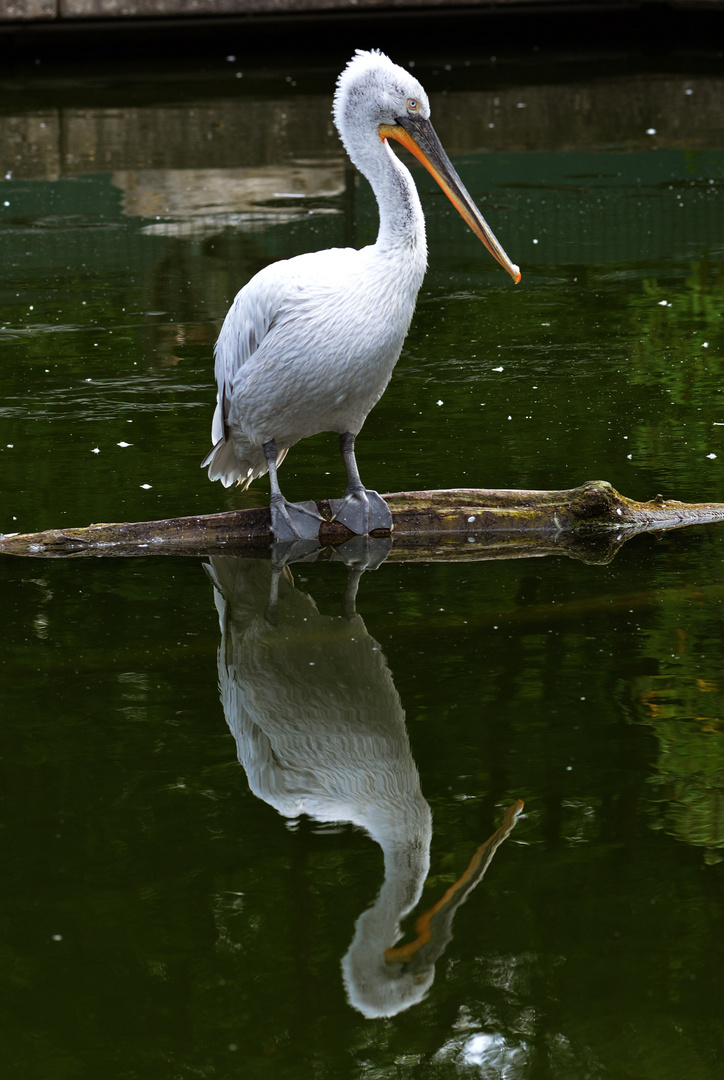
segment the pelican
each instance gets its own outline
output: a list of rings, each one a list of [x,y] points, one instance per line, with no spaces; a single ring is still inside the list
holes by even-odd
[[[270,473],[272,531],[276,541],[318,538],[321,517],[314,502],[290,503],[283,497],[276,472],[291,447],[300,440],[323,431],[337,432],[348,481],[343,499],[332,504],[335,518],[359,535],[392,528],[390,509],[377,492],[364,488],[355,459],[355,440],[367,416],[387,386],[409,328],[428,260],[424,216],[412,175],[392,151],[389,140],[397,140],[422,161],[469,226],[517,284],[521,272],[508,258],[464,187],[431,125],[429,100],[419,81],[379,51],[357,51],[338,79],[333,107],[334,122],[349,158],[370,183],[378,204],[380,224],[376,242],[362,249],[336,248],[318,251],[271,264],[254,276],[235,296],[214,349],[217,402],[212,425],[212,449],[202,463],[211,479],[246,488],[256,477]]]

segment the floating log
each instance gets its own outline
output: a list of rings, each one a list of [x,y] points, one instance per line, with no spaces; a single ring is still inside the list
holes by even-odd
[[[657,496],[645,503],[623,497],[606,481],[592,481],[572,489],[556,491],[477,489],[405,492],[384,495],[393,516],[392,548],[389,556],[391,560],[446,561],[530,557],[557,553],[596,563],[608,562],[625,541],[642,532],[661,531],[724,520],[724,504],[710,503],[690,504]],[[143,522],[103,524],[25,534],[0,534],[0,554],[46,558],[59,557],[231,554],[269,558],[272,538],[268,507]],[[345,526],[332,520],[329,502],[317,501],[318,510],[324,519],[319,532],[322,548],[335,549],[353,536]]]

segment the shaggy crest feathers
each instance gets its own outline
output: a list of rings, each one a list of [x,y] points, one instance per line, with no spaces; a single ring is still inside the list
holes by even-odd
[[[392,110],[386,120],[392,121],[394,112],[399,111],[401,98],[413,96],[420,101],[422,115],[429,116],[429,102],[424,89],[412,74],[393,62],[379,50],[356,50],[355,54],[338,77],[333,105],[333,116],[338,132],[343,130],[345,112],[365,90],[364,99],[369,102],[369,88],[375,87],[374,97],[378,101],[381,121],[386,110]]]

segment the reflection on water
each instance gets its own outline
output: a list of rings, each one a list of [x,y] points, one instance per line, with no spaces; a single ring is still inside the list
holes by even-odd
[[[630,700],[624,703],[635,721],[646,726],[656,736],[658,756],[649,781],[650,825],[656,829],[664,829],[679,840],[704,850],[705,863],[713,865],[724,860],[724,683],[721,674],[721,634],[717,635],[713,650],[709,628],[698,619],[688,618],[682,622],[661,618],[659,626],[649,634],[651,652],[660,657],[656,672],[639,676],[630,686]]]
[[[151,100],[140,106],[117,94],[114,103],[100,98],[98,85],[89,85],[83,104],[58,104],[63,87],[49,81],[42,90],[0,113],[0,146],[3,169],[20,178],[56,178],[64,175],[133,169],[224,168],[306,160],[310,153],[341,154],[329,121],[329,99],[340,64],[337,56],[318,80],[318,94],[291,93],[282,72],[270,70],[270,81],[263,87],[252,78],[231,79],[220,89],[218,75],[183,83],[174,91],[174,104]],[[451,153],[473,149],[522,152],[544,147],[560,151],[605,148],[628,149],[722,147],[720,76],[695,71],[627,74],[619,69],[613,78],[610,64],[592,57],[583,73],[563,64],[539,81],[533,65],[494,65],[487,56],[476,63],[440,66],[416,63],[416,73],[429,91],[437,124]],[[404,64],[406,57],[391,48],[392,59]]]
[[[144,235],[173,236],[192,236],[197,240],[228,227],[247,232],[258,232],[271,225],[286,224],[303,219],[310,211],[304,200],[338,197],[344,190],[344,168],[341,162],[318,163],[270,166],[232,170],[208,169],[177,169],[120,171],[113,174],[112,183],[123,192],[123,210],[128,216],[159,220],[143,227]],[[316,212],[336,213],[334,206]]]
[[[531,1063],[530,1047],[524,1039],[515,1042],[499,1034],[478,1033],[453,1039],[437,1053],[436,1060],[441,1063],[451,1062],[461,1072],[476,1069],[474,1074],[492,1080],[523,1080],[528,1076]]]
[[[277,583],[270,565],[259,561],[214,556],[207,569],[213,582],[222,638],[218,653],[219,686],[225,715],[253,793],[291,820],[305,814],[319,822],[348,822],[364,829],[383,850],[385,879],[373,905],[357,919],[354,938],[341,964],[350,1003],[367,1017],[392,1016],[422,1000],[434,979],[436,961],[450,939],[453,914],[481,879],[496,850],[513,827],[523,803],[509,808],[502,827],[478,850],[465,874],[416,924],[417,940],[397,948],[401,920],[416,906],[429,870],[432,818],[410,750],[402,705],[380,647],[369,634],[360,615],[322,616],[311,597],[295,588],[288,568]],[[270,590],[274,595],[274,623],[268,620]]]

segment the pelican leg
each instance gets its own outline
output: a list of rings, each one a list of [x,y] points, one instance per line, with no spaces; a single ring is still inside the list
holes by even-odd
[[[339,436],[340,450],[346,467],[348,483],[343,499],[331,502],[334,518],[358,535],[364,536],[375,530],[392,531],[392,514],[385,500],[375,491],[364,487],[359,474],[354,451],[355,436],[348,431]]]
[[[271,516],[272,530],[275,541],[317,540],[322,517],[319,513],[314,502],[290,503],[284,497],[279,486],[277,474],[277,446],[273,439],[263,443],[263,450],[267,463],[271,486]]]

